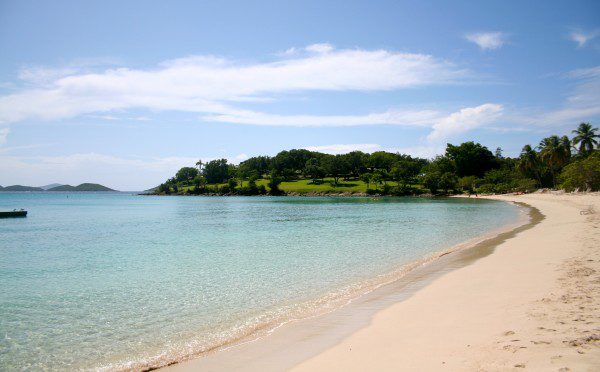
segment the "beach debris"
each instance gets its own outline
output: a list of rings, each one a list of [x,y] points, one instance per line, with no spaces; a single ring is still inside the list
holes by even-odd
[[[586,337],[581,337],[577,339],[564,341],[562,342],[567,344],[570,346],[576,347],[588,344],[594,343],[600,341],[600,334],[593,334]]]
[[[541,344],[551,344],[551,341],[547,341],[542,340],[538,341],[529,341],[536,345]]]

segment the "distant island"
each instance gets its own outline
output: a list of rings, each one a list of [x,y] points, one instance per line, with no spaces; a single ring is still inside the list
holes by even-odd
[[[15,185],[4,187],[0,186],[0,192],[4,191],[8,192],[13,191],[54,191],[58,192],[61,191],[84,192],[97,192],[118,191],[99,184],[89,183],[83,183],[77,186],[57,184],[52,184],[44,186],[38,187]]]
[[[429,159],[414,157],[404,154],[381,151],[366,153],[358,151],[335,155],[300,149],[282,151],[274,156],[255,156],[236,165],[229,163],[227,159],[217,159],[206,162],[198,161],[195,166],[182,167],[174,176],[145,194],[164,195],[339,195],[343,196],[386,195],[393,196],[416,195],[482,194],[525,193],[542,188],[588,191],[600,191],[600,157],[598,129],[587,123],[582,123],[572,131],[573,137],[553,135],[542,139],[537,146],[525,145],[518,158],[505,157],[501,148],[491,151],[486,147],[471,141],[457,145],[447,144],[445,154]]]
[[[56,183],[51,183],[53,184],[49,184],[44,186],[40,186],[43,190],[47,190],[60,186],[62,186],[62,184]]]

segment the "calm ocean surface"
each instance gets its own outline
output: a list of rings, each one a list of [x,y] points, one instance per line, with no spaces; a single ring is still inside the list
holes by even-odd
[[[23,208],[29,210],[29,217],[21,219],[0,219],[0,370],[40,370],[137,368],[178,360],[267,327],[337,305],[357,294],[367,284],[376,284],[378,276],[400,269],[403,265],[516,221],[522,213],[517,207],[501,202],[467,199],[288,197],[149,197],[118,193],[6,193],[0,193],[0,210]]]

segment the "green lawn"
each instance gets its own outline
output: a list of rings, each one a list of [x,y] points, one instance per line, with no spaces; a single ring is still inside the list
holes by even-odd
[[[280,189],[286,192],[307,193],[337,193],[350,192],[354,193],[361,192],[366,192],[367,187],[365,183],[358,180],[346,181],[340,180],[338,184],[334,187],[332,178],[327,178],[320,182],[314,185],[311,180],[301,180],[290,182],[281,182]],[[372,189],[375,185],[370,185]]]
[[[306,180],[304,179],[295,181],[283,182],[280,185],[280,189],[286,192],[293,192],[301,194],[312,193],[364,193],[367,189],[367,185],[363,182],[359,180],[354,180],[344,181],[340,179],[338,185],[333,186],[333,178],[326,178],[313,185],[312,180]],[[256,181],[257,186],[263,185],[269,190],[268,184],[269,180],[265,179],[261,179]],[[185,191],[193,189],[193,186],[182,186],[179,191]],[[396,182],[388,182],[389,185],[395,186]],[[368,186],[372,189],[375,187],[372,183]],[[225,185],[225,183],[216,185],[216,186],[221,187]],[[247,186],[248,181],[244,181],[244,186]],[[214,185],[208,185],[212,188]],[[383,186],[379,185],[379,189]]]

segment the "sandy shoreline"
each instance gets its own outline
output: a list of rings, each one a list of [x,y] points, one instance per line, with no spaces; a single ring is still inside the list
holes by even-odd
[[[239,345],[213,355],[168,367],[177,370],[301,370],[502,370],[511,369],[558,370],[565,367],[574,370],[598,370],[600,364],[600,321],[600,303],[597,295],[600,291],[600,215],[600,195],[558,195],[536,194],[532,195],[493,197],[502,200],[526,203],[541,211],[545,218],[541,223],[496,243],[497,247],[471,263],[450,255],[428,269],[412,274],[429,279],[418,282],[408,278],[386,289],[389,293],[366,296],[353,304],[328,315],[290,325],[259,341]]]

